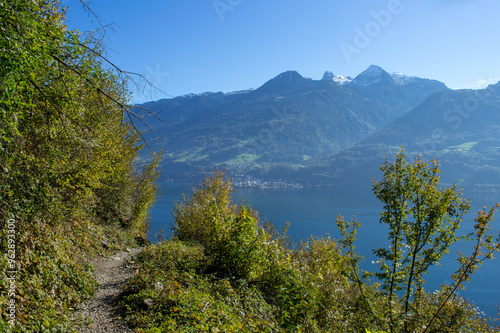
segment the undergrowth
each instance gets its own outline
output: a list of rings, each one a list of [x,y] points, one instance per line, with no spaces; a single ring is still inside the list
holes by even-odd
[[[161,156],[154,156],[145,164],[136,166],[138,154],[141,149],[140,136],[130,118],[128,103],[129,95],[124,77],[104,66],[102,36],[83,36],[77,31],[71,31],[65,24],[65,10],[57,0],[0,0],[0,146],[0,332],[52,332],[79,331],[82,323],[75,313],[77,304],[91,296],[97,285],[91,274],[92,266],[87,262],[95,256],[134,246],[136,237],[145,237],[148,230],[148,212],[156,197],[156,168]]]
[[[148,247],[137,257],[138,273],[129,282],[125,290],[125,299],[122,303],[127,322],[139,332],[363,332],[386,332],[387,322],[384,318],[374,316],[373,312],[382,313],[387,310],[387,297],[377,283],[365,284],[362,289],[352,277],[355,273],[352,257],[346,254],[347,247],[328,237],[314,238],[292,247],[287,240],[286,230],[278,234],[269,224],[261,223],[256,212],[246,205],[237,207],[231,199],[232,185],[223,172],[215,171],[213,175],[208,175],[192,195],[176,205],[174,210],[175,224],[172,239]],[[494,331],[472,306],[459,297],[454,297],[445,307],[431,332],[452,332],[459,324],[463,332],[479,332]],[[416,298],[420,318],[416,322],[424,321],[432,313],[442,297],[440,292],[426,293],[422,288]],[[402,311],[402,301],[394,295],[392,311]]]

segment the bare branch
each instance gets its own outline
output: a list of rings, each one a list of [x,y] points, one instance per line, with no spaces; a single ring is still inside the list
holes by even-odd
[[[83,47],[106,62],[114,68],[121,74],[126,74],[127,78],[131,78],[131,75],[137,76],[144,80],[146,83],[167,96],[172,97],[172,96],[168,94],[156,86],[152,83],[142,74],[123,70],[116,65],[107,58],[103,56],[98,52],[84,44],[80,43],[78,45]],[[134,80],[134,84],[138,85]]]
[[[160,139],[150,125],[145,122],[140,116],[130,110],[132,106],[126,105],[119,101],[114,98],[100,88],[96,86],[96,84],[86,77],[79,71],[72,66],[69,65],[54,55],[50,54],[51,57],[59,63],[66,67],[75,73],[84,80],[90,85],[95,88],[98,93],[103,95],[117,105],[126,112],[131,121],[131,115],[133,116],[143,123],[148,129],[152,131],[158,141]],[[133,128],[138,131],[142,139],[149,149],[150,148],[145,139],[136,126],[132,121]]]

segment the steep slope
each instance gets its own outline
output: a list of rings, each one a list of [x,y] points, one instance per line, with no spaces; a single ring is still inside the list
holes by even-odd
[[[363,140],[356,146],[339,153],[325,156],[311,161],[309,167],[290,177],[315,179],[319,181],[344,182],[352,182],[360,177],[369,178],[369,173],[377,170],[385,155],[390,156],[399,150],[399,146],[403,146],[410,155],[423,155],[427,158],[439,158],[443,168],[444,180],[448,182],[458,181],[464,186],[473,187],[481,191],[500,184],[500,83],[481,90],[464,90],[439,92],[432,95],[412,111],[396,120],[384,129]]]
[[[150,112],[144,116],[141,121],[133,119],[140,130],[144,131],[144,135],[150,145],[155,149],[161,149],[169,139],[164,133],[168,133],[168,129],[178,123],[186,120],[194,116],[203,111],[238,99],[240,95],[248,93],[251,90],[235,92],[225,94],[221,92],[214,93],[210,92],[199,94],[191,94],[168,99],[163,99],[156,101],[149,102],[136,106],[138,108],[131,110],[140,114],[145,112],[137,112],[145,109]],[[148,129],[152,128],[155,132],[160,134],[161,140],[157,141],[155,135]]]
[[[332,81],[338,83],[342,85],[346,84],[352,81],[352,78],[350,77],[346,77],[339,75],[335,75],[331,72],[330,71],[326,71],[323,76],[322,80],[328,81]]]
[[[231,163],[255,162],[260,163],[300,163],[311,157],[343,150],[384,126],[395,117],[393,110],[389,105],[365,98],[349,89],[333,82],[308,80],[296,72],[285,72],[270,80],[257,90],[242,96],[238,100],[204,110],[193,117],[168,129],[169,140],[174,143],[170,149],[172,159],[182,161],[184,157],[188,162]]]
[[[443,91],[448,89],[444,83],[434,80],[412,77],[397,73],[390,74],[378,66],[372,65],[345,86],[364,96],[390,105],[394,108],[395,118],[404,114],[427,98],[431,94],[438,91]]]
[[[152,142],[165,151],[164,171],[195,170],[215,164],[221,164],[241,170],[243,164],[246,172],[253,168],[266,169],[277,164],[303,165],[307,160],[321,155],[335,153],[350,147],[380,129],[424,99],[432,92],[447,89],[444,84],[416,78],[406,79],[396,79],[379,67],[372,66],[353,80],[326,72],[322,80],[306,79],[294,70],[280,74],[255,90],[229,94],[218,93],[179,97],[174,99],[148,103],[142,106],[154,111],[165,109],[167,121],[161,123],[150,118],[159,137],[168,141]]]

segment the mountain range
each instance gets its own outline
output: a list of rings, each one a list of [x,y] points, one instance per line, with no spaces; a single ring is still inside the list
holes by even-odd
[[[389,73],[377,66],[373,65],[354,78],[337,75],[327,71],[321,80],[306,79],[294,70],[281,73],[258,88],[230,93],[214,93],[192,94],[139,105],[158,115],[161,121],[151,116],[144,120],[156,131],[158,141],[149,130],[144,133],[152,148],[165,151],[162,163],[164,178],[182,178],[212,166],[222,166],[240,174],[263,178],[283,178],[305,182],[339,184],[358,179],[365,171],[378,169],[384,154],[393,153],[401,144],[411,154],[423,153],[443,159],[443,167],[453,169],[452,175],[464,182],[476,182],[480,174],[495,175],[488,184],[499,183],[495,168],[498,164],[496,136],[500,122],[499,84],[484,90],[450,90],[442,82],[395,73]]]
[[[314,178],[316,182],[341,184],[343,180],[369,182],[371,173],[376,172],[386,157],[393,156],[403,146],[407,154],[412,156],[421,155],[428,159],[434,158],[440,161],[442,172],[442,180],[449,184],[456,182],[462,187],[483,191],[497,191],[500,187],[500,83],[478,90],[447,90],[435,93],[408,113],[396,119],[383,129],[360,141],[355,146],[338,153],[320,156],[299,172],[295,172],[290,178],[310,179]]]

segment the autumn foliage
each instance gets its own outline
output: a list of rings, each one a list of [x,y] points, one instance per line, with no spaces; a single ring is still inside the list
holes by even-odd
[[[102,242],[115,249],[132,242],[135,236],[144,236],[148,228],[147,218],[149,209],[155,199],[155,185],[157,157],[153,156],[150,162],[140,165],[136,161],[141,146],[140,136],[134,129],[128,117],[128,94],[125,83],[116,72],[104,65],[103,48],[97,36],[84,36],[65,27],[64,11],[58,2],[50,0],[20,1],[0,0],[0,211],[2,250],[7,250],[7,220],[13,220],[16,224],[15,252],[16,278],[15,298],[8,297],[5,292],[8,260],[7,251],[2,251],[1,269],[0,331],[31,331],[64,330],[72,321],[72,307],[92,293],[96,285],[90,275],[91,267],[85,263],[88,257],[103,249]],[[12,298],[16,305],[14,326],[8,324],[5,309]]]

